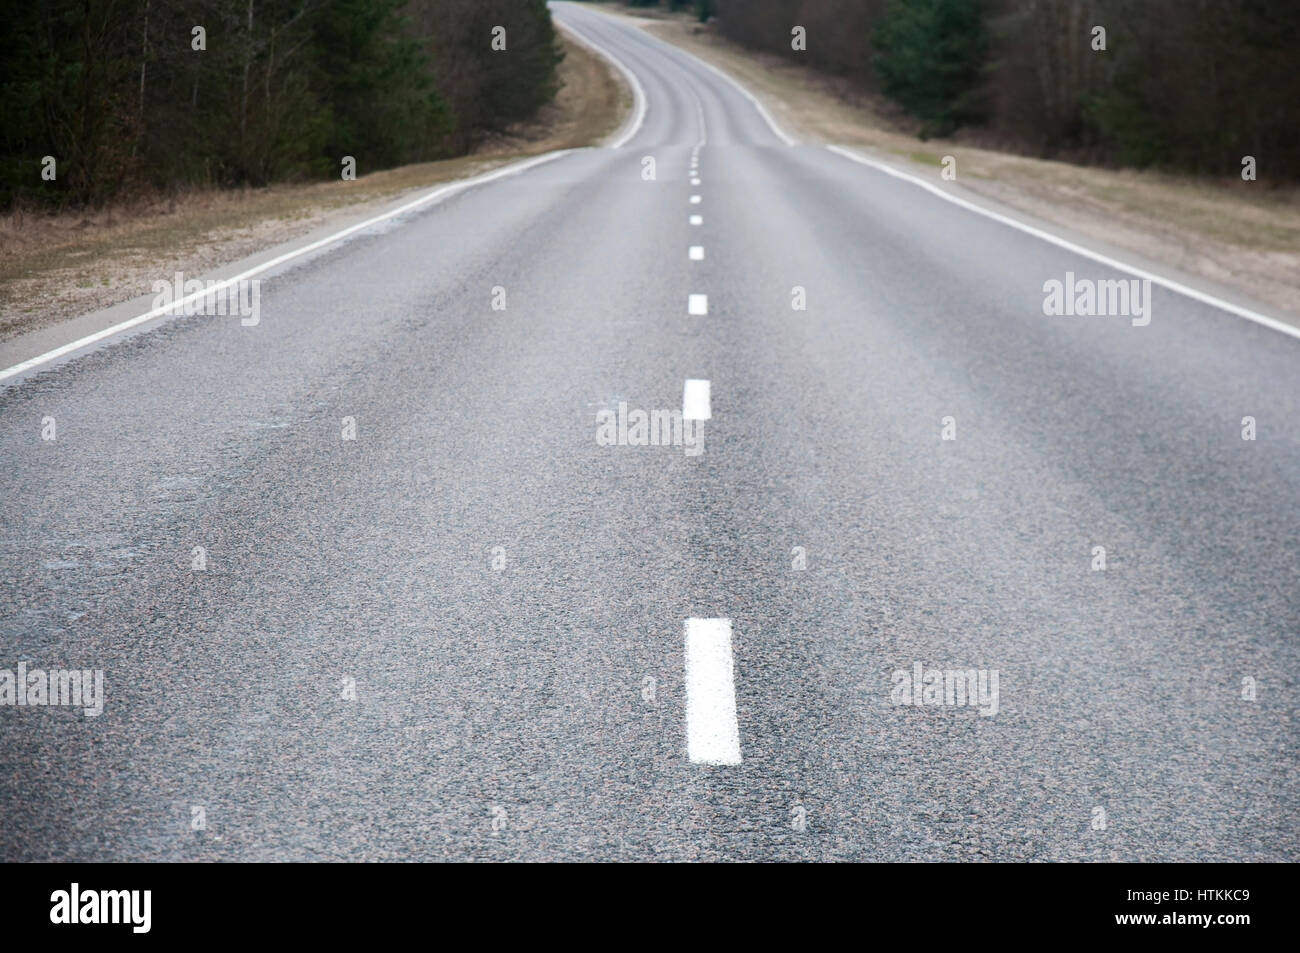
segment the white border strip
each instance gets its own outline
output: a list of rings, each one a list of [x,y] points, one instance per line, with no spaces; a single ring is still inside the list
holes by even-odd
[[[638,132],[643,124],[647,109],[645,93],[638,79],[626,65],[610,52],[585,36],[577,29],[557,18],[554,21],[557,26],[571,34],[576,41],[587,47],[613,65],[624,77],[632,88],[634,101],[634,113],[624,132],[606,146],[611,149],[621,148]]]
[[[687,739],[688,753],[691,762],[715,765],[736,765],[742,763],[735,698],[731,619],[725,618],[687,618],[685,625],[685,672]]]
[[[1047,232],[953,195],[938,186],[886,164],[865,157],[841,146],[827,145],[828,150],[856,162],[916,185],[952,203],[1107,266],[1150,280],[1154,284],[1300,340],[1300,328],[1291,325],[1200,291],[1191,287],[1091,250]]]
[[[226,279],[177,300],[164,307],[157,308],[61,346],[1,371],[0,383],[86,347],[107,339],[147,322],[167,315],[178,316],[185,305],[299,257],[332,244],[348,236],[469,188],[522,172],[568,154],[575,150],[559,150],[524,160],[475,177],[441,186],[399,207],[351,226],[297,249],[292,250]]]

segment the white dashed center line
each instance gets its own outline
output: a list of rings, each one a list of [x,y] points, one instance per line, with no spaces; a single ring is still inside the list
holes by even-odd
[[[695,379],[687,379],[684,386],[683,401],[683,420],[711,420],[711,385],[709,380]]]
[[[704,251],[703,246],[689,246],[689,260],[703,260],[704,256]]]
[[[698,186],[701,184],[701,180],[697,177],[691,179],[690,184],[693,186]]]
[[[715,765],[736,765],[742,762],[735,699],[731,620],[724,618],[689,618],[685,624],[686,714],[688,752],[691,762]]]
[[[688,314],[693,315],[708,315],[708,299],[706,294],[688,294]]]
[[[691,225],[696,226],[702,225],[703,220],[701,215],[691,215],[689,220]]]
[[[690,204],[700,204],[701,200],[702,200],[700,195],[696,194],[690,196]]]

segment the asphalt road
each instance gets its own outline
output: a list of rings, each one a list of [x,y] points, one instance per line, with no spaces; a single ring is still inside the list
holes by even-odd
[[[1151,319],[1044,315],[1044,281],[1127,275],[815,145],[786,145],[738,89],[681,52],[594,11],[558,6],[555,15],[621,59],[644,87],[645,121],[621,148],[579,150],[460,193],[268,274],[256,328],[221,316],[188,316],[5,384],[0,403],[0,667],[102,669],[104,710],[97,718],[68,707],[0,706],[0,858],[7,860],[423,859],[1300,860],[1296,739],[1300,611],[1300,341],[1165,288],[1153,288]],[[681,410],[686,380],[710,382],[703,447],[605,445],[596,438],[602,410]],[[955,704],[899,705],[895,676],[924,669],[998,671],[997,713]],[[731,620],[732,679],[721,642],[688,664],[687,619]],[[724,748],[732,696],[737,757],[716,765],[691,756]],[[687,313],[693,295],[707,295],[707,315]]]

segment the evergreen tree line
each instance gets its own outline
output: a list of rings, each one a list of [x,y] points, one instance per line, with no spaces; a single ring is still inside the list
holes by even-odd
[[[715,0],[663,0],[662,4],[657,0],[624,0],[629,7],[657,7],[662,6],[670,11],[675,12],[689,10],[701,21],[706,21],[714,12]]]
[[[1261,177],[1300,179],[1300,4],[1292,0],[715,0],[718,29],[730,39],[845,78],[866,90],[885,94],[918,121],[922,136],[947,135],[964,126],[1029,152],[1220,175],[1239,172],[1243,155],[1256,156]],[[792,50],[792,28],[806,29],[806,51]]]
[[[19,198],[57,205],[96,204],[124,192],[199,184],[228,186],[340,175],[343,156],[354,156],[358,173],[465,153],[483,136],[532,115],[555,95],[561,50],[544,0],[0,0],[5,29],[0,32],[0,206],[9,207]],[[505,28],[505,50],[493,49],[494,27]],[[55,159],[53,181],[42,176],[47,155]]]

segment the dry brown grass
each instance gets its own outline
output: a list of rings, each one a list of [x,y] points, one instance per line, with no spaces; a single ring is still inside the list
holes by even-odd
[[[410,192],[479,173],[529,155],[597,144],[618,126],[632,96],[603,59],[565,37],[566,57],[558,69],[562,85],[554,102],[543,108],[536,120],[490,140],[468,157],[406,166],[358,177],[354,182],[334,181],[239,190],[192,189],[167,200],[139,201],[94,212],[51,214],[18,211],[0,219],[0,341],[148,292],[154,279],[181,271],[195,276],[337,220],[371,211]]]

